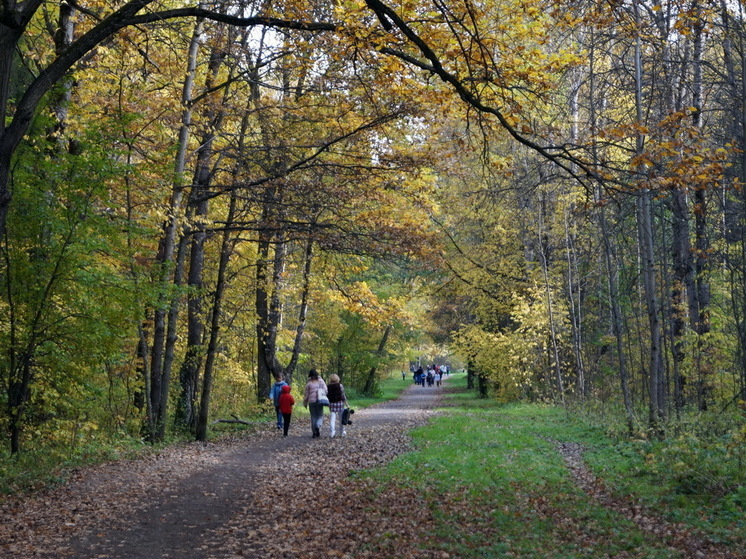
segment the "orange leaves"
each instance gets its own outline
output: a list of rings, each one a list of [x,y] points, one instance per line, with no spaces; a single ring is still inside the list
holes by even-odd
[[[711,188],[721,183],[730,160],[736,151],[732,145],[719,146],[713,145],[709,138],[704,137],[701,130],[690,121],[697,111],[693,106],[683,110],[670,113],[658,122],[652,122],[645,125],[634,123],[610,127],[599,131],[598,139],[606,142],[608,154],[615,150],[618,157],[624,157],[624,153],[635,152],[635,141],[641,137],[644,142],[644,149],[626,160],[626,169],[639,177],[639,184],[632,186],[652,189],[662,195],[673,189],[693,190]],[[606,179],[614,178],[607,174]]]

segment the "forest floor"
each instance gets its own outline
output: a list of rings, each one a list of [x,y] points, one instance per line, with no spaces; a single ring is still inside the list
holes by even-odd
[[[97,558],[150,559],[165,558],[216,559],[246,557],[281,558],[340,557],[454,558],[460,556],[444,550],[423,527],[437,515],[450,514],[460,518],[469,518],[469,502],[445,502],[439,512],[411,486],[389,490],[367,477],[352,475],[356,471],[374,468],[411,449],[408,431],[432,418],[449,388],[426,388],[411,386],[398,399],[355,412],[347,437],[330,439],[327,420],[320,439],[311,439],[307,416],[294,421],[287,439],[273,428],[205,444],[195,443],[174,447],[144,459],[111,462],[75,472],[64,485],[31,495],[6,498],[0,503],[0,558]],[[744,556],[701,539],[634,506],[614,499],[584,466],[580,446],[556,444],[578,486],[594,501],[636,523],[651,538],[666,538],[671,557],[731,558]],[[581,550],[588,533],[571,518],[553,518]],[[544,511],[537,502],[535,514],[558,515],[558,511]],[[625,557],[649,557],[631,552]],[[518,553],[506,553],[499,556],[525,556]]]
[[[0,557],[20,559],[46,557],[154,559],[159,558],[302,557],[313,548],[325,550],[333,531],[340,536],[340,549],[351,552],[360,546],[353,533],[337,530],[360,489],[348,484],[349,472],[382,465],[409,448],[408,431],[426,421],[439,399],[440,389],[406,390],[399,399],[354,412],[346,437],[329,439],[328,413],[320,439],[312,439],[308,416],[294,417],[288,438],[274,428],[212,442],[175,446],[143,459],[117,461],[75,471],[64,485],[30,495],[0,499]],[[355,525],[367,526],[363,516],[350,519]]]

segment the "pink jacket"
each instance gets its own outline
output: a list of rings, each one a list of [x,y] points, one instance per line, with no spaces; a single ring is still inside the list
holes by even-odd
[[[327,392],[327,387],[323,379],[319,378],[318,380],[310,380],[306,383],[303,402],[304,405],[317,402],[318,398],[318,390],[321,386]]]

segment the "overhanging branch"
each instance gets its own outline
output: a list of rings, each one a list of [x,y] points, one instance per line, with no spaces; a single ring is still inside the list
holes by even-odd
[[[396,57],[412,65],[437,75],[442,81],[451,86],[463,101],[480,112],[494,116],[503,128],[517,141],[558,166],[584,186],[588,186],[588,179],[606,181],[586,162],[572,155],[564,147],[542,146],[519,132],[507,119],[499,107],[495,107],[484,104],[477,95],[464,86],[464,82],[444,67],[436,53],[394,10],[379,0],[366,0],[366,4],[374,12],[385,29],[392,33],[395,26],[411,44],[418,50],[425,60],[420,59],[397,49],[386,47],[380,49],[381,53]]]

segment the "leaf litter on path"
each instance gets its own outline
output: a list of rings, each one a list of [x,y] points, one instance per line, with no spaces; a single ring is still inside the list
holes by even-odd
[[[283,438],[280,432],[270,428],[245,436],[230,437],[214,443],[195,443],[172,447],[142,459],[112,462],[74,472],[64,485],[31,495],[9,497],[0,502],[0,558],[58,557],[149,559],[160,557],[217,558],[254,555],[265,548],[264,557],[303,557],[309,540],[328,542],[327,525],[343,525],[338,520],[310,522],[318,511],[358,517],[346,530],[339,557],[360,547],[356,540],[352,547],[345,542],[368,525],[362,520],[370,503],[368,498],[356,499],[359,490],[347,488],[349,472],[382,465],[410,448],[409,429],[425,422],[437,400],[437,391],[418,392],[410,390],[399,400],[357,412],[345,438],[329,439],[327,427],[324,438],[311,440],[308,421],[296,421],[291,427],[291,436]],[[280,503],[278,511],[267,507]]]
[[[307,420],[295,421],[287,439],[270,427],[251,434],[227,438],[214,443],[175,446],[143,459],[117,461],[78,471],[62,486],[26,496],[8,498],[0,503],[0,558],[53,558],[148,559],[175,557],[214,559],[249,557],[304,559],[319,556],[345,559],[374,557],[456,559],[422,527],[433,524],[433,503],[411,486],[382,487],[370,479],[351,476],[352,472],[381,466],[411,448],[409,430],[428,421],[444,390],[411,387],[400,400],[357,412],[347,437],[330,439],[326,427],[322,439],[311,439]],[[730,558],[739,556],[612,496],[582,463],[582,447],[557,444],[578,485],[604,506],[634,521],[644,532],[667,539],[669,547],[684,557]],[[467,499],[441,494],[436,505],[441,513],[466,521],[473,512]],[[562,521],[561,512],[537,500],[531,503],[537,513]],[[482,519],[473,528],[490,532],[481,536],[497,538],[501,536]],[[562,531],[582,544],[582,530],[568,529]]]

